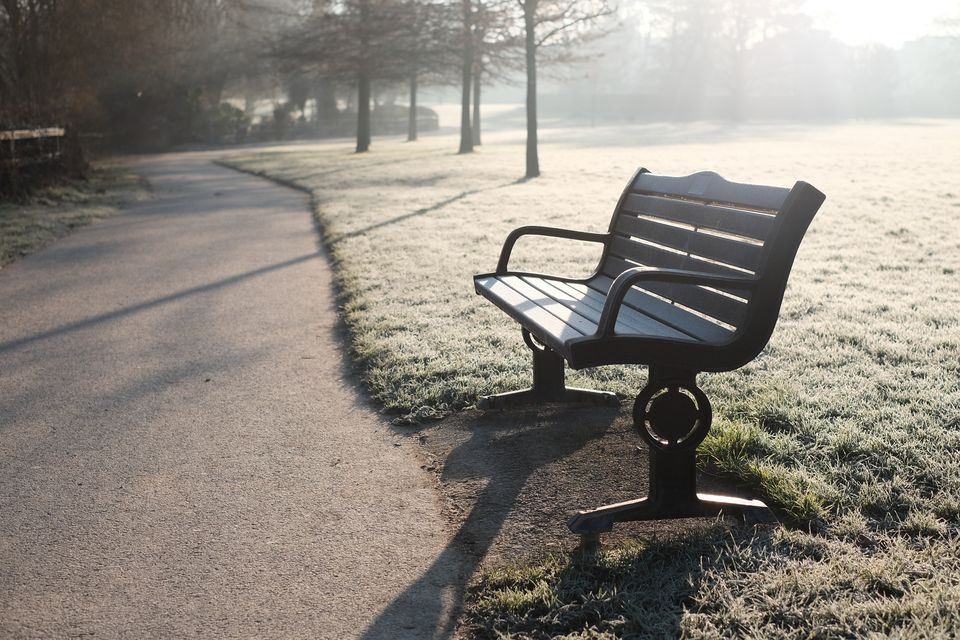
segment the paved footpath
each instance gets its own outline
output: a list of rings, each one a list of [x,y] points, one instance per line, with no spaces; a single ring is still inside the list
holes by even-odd
[[[0,271],[0,637],[182,637],[427,638],[448,636],[462,576],[430,479],[419,467],[413,452],[359,397],[343,358],[329,268],[318,246],[305,195],[212,164],[206,154],[178,154],[145,159],[136,166],[152,183],[155,196]]]

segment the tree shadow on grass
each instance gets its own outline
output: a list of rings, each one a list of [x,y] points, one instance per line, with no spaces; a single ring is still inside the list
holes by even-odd
[[[327,240],[327,244],[332,247],[346,239],[363,235],[378,229],[396,224],[440,210],[467,197],[481,193],[493,191],[521,184],[526,181],[526,177],[511,182],[478,189],[467,190],[428,206],[352,231],[332,236]]]
[[[718,564],[725,566],[731,562],[730,546],[749,547],[747,571],[755,570],[760,558],[785,551],[776,549],[773,530],[744,527],[733,529],[718,523],[707,527],[625,544],[613,552],[573,554],[562,558],[556,557],[536,567],[486,574],[472,590],[474,596],[483,591],[484,599],[475,601],[466,621],[472,637],[496,639],[508,632],[526,637],[556,637],[582,634],[585,630],[630,638],[681,638],[684,616],[691,611],[695,614],[725,606],[703,597],[702,590],[710,591],[715,584],[709,570]],[[694,619],[690,624],[696,626],[704,621]]]
[[[355,171],[365,171],[371,168],[398,164],[396,157],[374,162],[350,161],[348,163],[337,165],[335,168],[285,176],[284,179],[294,183],[303,184],[308,180],[327,177],[333,175]],[[231,164],[229,158],[220,162],[224,166],[247,172],[247,169]],[[356,152],[352,151],[346,156],[356,158]],[[267,174],[254,173],[270,179]]]

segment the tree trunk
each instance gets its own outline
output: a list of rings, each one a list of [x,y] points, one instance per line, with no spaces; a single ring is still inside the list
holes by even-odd
[[[416,141],[418,136],[417,124],[417,72],[413,71],[410,78],[409,109],[408,132],[408,141]]]
[[[538,156],[537,93],[537,87],[535,23],[537,0],[527,0],[524,6],[525,38],[526,67],[527,75],[526,110],[527,129],[526,152],[526,178],[538,177],[540,173]]]
[[[471,75],[473,64],[473,48],[471,0],[462,0],[464,25],[464,38],[462,80],[461,129],[459,154],[473,152],[473,138],[470,119],[471,97]]]
[[[473,84],[473,104],[472,127],[472,140],[474,146],[481,146],[481,120],[480,116],[481,98],[481,72],[479,68],[474,71]]]
[[[369,35],[366,28],[369,23],[369,0],[360,0],[359,5],[361,26],[360,39],[361,58],[358,71],[358,99],[357,112],[358,116],[356,153],[361,153],[369,150],[371,136],[370,125],[370,109],[371,87],[369,63]]]
[[[358,75],[358,103],[357,110],[358,114],[357,141],[356,152],[361,153],[369,150],[371,137],[370,124],[370,104],[371,90],[370,79],[366,69],[362,69]]]

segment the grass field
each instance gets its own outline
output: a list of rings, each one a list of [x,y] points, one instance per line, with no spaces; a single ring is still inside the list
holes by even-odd
[[[140,197],[145,191],[138,177],[121,169],[113,168],[102,168],[91,171],[86,180],[65,179],[39,190],[28,198],[25,203],[0,202],[0,268],[21,257],[28,254],[86,224],[115,213],[123,203]]]
[[[674,176],[712,168],[731,180],[789,186],[797,179],[809,180],[828,197],[800,248],[775,335],[761,357],[738,372],[701,376],[716,410],[715,428],[700,450],[705,461],[757,488],[795,527],[775,533],[737,530],[613,550],[597,559],[557,559],[553,564],[496,571],[481,578],[469,616],[479,636],[554,637],[611,637],[683,632],[691,636],[782,637],[889,635],[905,637],[960,634],[960,179],[960,122],[921,121],[810,127],[633,126],[622,129],[557,129],[544,132],[541,179],[522,182],[522,146],[512,133],[489,136],[479,153],[458,157],[452,137],[429,138],[415,144],[376,140],[372,153],[356,156],[345,143],[260,150],[230,160],[239,166],[311,189],[340,281],[344,314],[369,392],[389,410],[408,417],[438,416],[470,406],[479,395],[527,385],[530,360],[514,323],[472,293],[471,275],[494,269],[501,242],[513,227],[539,223],[601,232],[627,179],[638,166]],[[517,265],[569,275],[587,274],[597,259],[594,247],[533,240],[518,245]],[[634,396],[645,380],[643,369],[624,366],[570,375],[573,382]]]

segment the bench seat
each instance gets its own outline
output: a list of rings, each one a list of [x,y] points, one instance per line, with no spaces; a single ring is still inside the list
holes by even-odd
[[[526,274],[506,274],[481,277],[476,280],[476,291],[489,300],[557,352],[575,369],[582,368],[572,345],[596,339],[601,315],[612,280],[604,275],[585,280],[573,280]],[[631,303],[620,308],[615,327],[615,337],[655,341],[663,338],[698,345],[713,344],[719,346],[730,340],[732,332],[697,315],[634,289]]]

